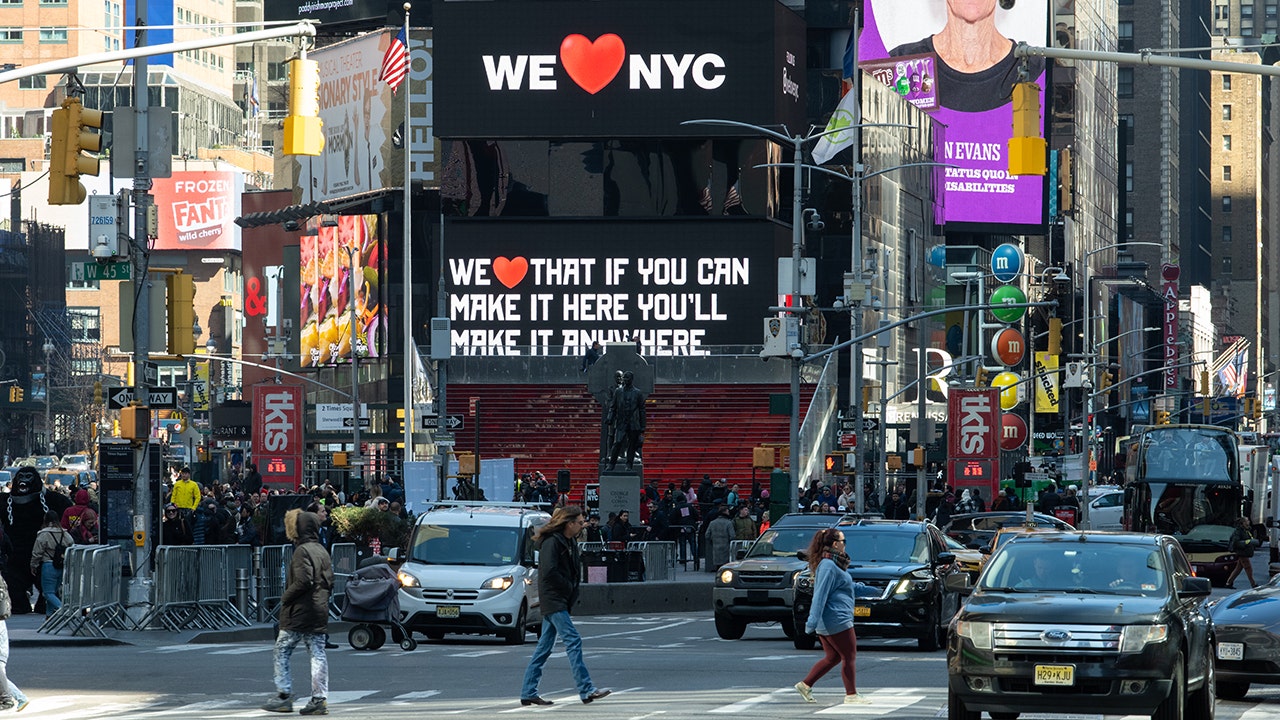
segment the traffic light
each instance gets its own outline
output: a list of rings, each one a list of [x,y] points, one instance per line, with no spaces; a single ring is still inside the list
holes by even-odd
[[[1114,381],[1114,375],[1109,371],[1104,371],[1099,378],[1099,383],[1098,392],[1105,392],[1110,388]]]
[[[85,188],[79,181],[81,175],[99,175],[100,161],[96,156],[84,155],[81,151],[98,152],[101,148],[102,135],[94,131],[102,129],[103,115],[100,110],[84,108],[78,98],[72,97],[63,101],[61,108],[53,111],[51,119],[51,134],[48,201],[51,205],[73,205],[83,203],[87,194]]]
[[[193,276],[179,272],[166,276],[167,292],[167,317],[168,351],[170,355],[194,355],[195,339],[193,335],[194,315],[194,281]]]
[[[924,446],[919,446],[913,449],[913,459],[912,464],[919,468],[924,466],[926,461],[926,455]]]
[[[317,61],[296,58],[288,61],[289,89],[289,114],[284,121],[283,155],[321,155],[325,143],[322,120],[318,117],[319,103],[319,70]]]
[[[1064,148],[1058,151],[1059,156],[1058,171],[1059,215],[1069,215],[1073,209],[1072,156],[1070,148]]]
[[[1259,398],[1253,398],[1249,400],[1250,406],[1250,415],[1254,421],[1262,419],[1262,406]]]
[[[95,381],[93,388],[93,404],[100,407],[103,403],[103,386],[101,381]]]
[[[975,386],[980,387],[984,387],[988,386],[989,380],[989,371],[984,367],[979,367],[975,376]]]
[[[1203,398],[1202,411],[1203,422],[1210,423],[1211,413],[1211,398],[1207,396]]]
[[[843,453],[826,453],[824,468],[826,473],[839,475],[844,473],[844,462],[845,458]]]
[[[1057,355],[1061,354],[1062,325],[1062,319],[1055,317],[1051,317],[1048,321],[1048,337],[1047,352],[1051,355]]]
[[[1012,95],[1013,113],[1012,136],[1008,142],[1008,173],[1015,176],[1026,175],[1045,175],[1047,171],[1046,162],[1047,143],[1041,135],[1041,124],[1040,87],[1034,83],[1023,82],[1014,84]]]
[[[1208,371],[1200,371],[1200,385],[1199,394],[1206,396],[1211,395],[1210,379],[1210,375]]]
[[[1156,424],[1161,425],[1165,425],[1169,424],[1169,419],[1170,413],[1167,411],[1156,411],[1155,416],[1156,420]]]
[[[863,413],[867,413],[871,401],[873,388],[865,385],[862,388],[861,409]]]

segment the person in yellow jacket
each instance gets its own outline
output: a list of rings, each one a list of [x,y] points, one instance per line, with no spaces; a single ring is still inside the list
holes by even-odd
[[[202,496],[200,485],[191,479],[191,469],[185,466],[180,470],[179,477],[173,487],[169,502],[178,507],[184,518],[189,523],[192,515],[200,503]]]

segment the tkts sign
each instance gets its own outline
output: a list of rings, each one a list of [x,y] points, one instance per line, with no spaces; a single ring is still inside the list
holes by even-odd
[[[437,135],[448,138],[721,136],[745,134],[739,129],[679,125],[685,119],[732,118],[756,124],[801,127],[804,121],[804,24],[800,17],[774,0],[612,0],[608,3],[589,0],[438,2],[433,5],[437,96]]]
[[[301,484],[302,476],[304,412],[304,395],[301,387],[290,385],[259,384],[253,387],[253,455],[265,485],[275,485],[292,489]]]
[[[956,487],[978,487],[988,489],[983,498],[989,501],[997,488],[999,469],[1001,414],[998,389],[953,389],[948,396],[948,483]]]

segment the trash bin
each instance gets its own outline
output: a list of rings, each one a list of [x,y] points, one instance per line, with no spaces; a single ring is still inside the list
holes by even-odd
[[[607,563],[603,557],[603,553],[598,551],[590,551],[582,553],[582,581],[589,583],[603,583],[607,582]]]

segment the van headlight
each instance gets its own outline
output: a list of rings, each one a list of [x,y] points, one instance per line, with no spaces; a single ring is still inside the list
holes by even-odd
[[[512,575],[506,575],[489,579],[482,584],[482,588],[491,589],[504,590],[512,586],[514,580]]]
[[[416,587],[420,586],[418,579],[414,576],[404,571],[397,572],[397,577],[402,587]]]
[[[990,650],[992,646],[992,628],[990,622],[956,621],[956,633],[961,637],[968,638],[975,648],[983,650]]]
[[[1120,641],[1119,652],[1124,653],[1133,653],[1140,652],[1148,644],[1164,642],[1168,637],[1168,626],[1163,624],[1155,625],[1141,625],[1125,626],[1122,630]]]

